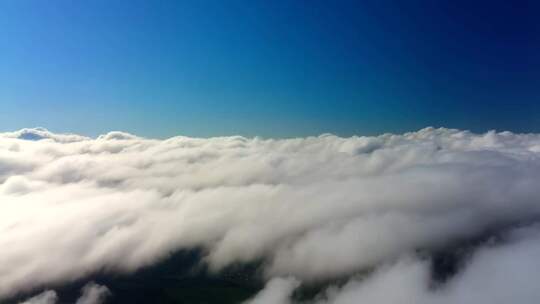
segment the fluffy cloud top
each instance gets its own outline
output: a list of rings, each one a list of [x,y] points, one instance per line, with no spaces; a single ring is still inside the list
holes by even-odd
[[[15,138],[25,140],[39,141],[40,140],[50,140],[58,142],[73,142],[90,139],[88,137],[72,134],[56,134],[51,132],[46,129],[42,128],[26,128],[17,131],[11,132],[1,133],[0,136],[7,138]]]
[[[536,220],[540,212],[540,135],[489,132],[481,135],[461,130],[428,128],[401,135],[385,134],[380,136],[342,138],[331,135],[289,139],[267,139],[238,137],[200,138],[175,137],[164,140],[147,139],[120,132],[112,132],[94,139],[73,135],[53,134],[40,128],[0,134],[0,283],[0,299],[25,291],[82,278],[98,271],[129,272],[154,263],[180,249],[205,248],[207,264],[215,271],[233,263],[265,260],[265,275],[269,278],[294,276],[293,280],[310,281],[345,276],[395,260],[416,250],[437,248],[458,239],[476,236],[487,229]],[[402,266],[415,282],[422,280],[423,265]],[[288,281],[277,285],[291,291],[296,286]]]

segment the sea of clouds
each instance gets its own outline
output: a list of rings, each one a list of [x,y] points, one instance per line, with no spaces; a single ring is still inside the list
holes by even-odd
[[[349,277],[347,284],[327,288],[313,303],[540,303],[540,229],[536,224],[540,214],[540,134],[514,134],[509,132],[476,134],[467,131],[428,128],[406,134],[343,138],[332,135],[287,139],[244,138],[239,136],[208,138],[175,137],[164,140],[148,139],[121,132],[111,132],[95,139],[71,134],[55,134],[39,127],[0,134],[0,301],[18,294],[85,278],[97,272],[128,273],[153,264],[182,249],[204,248],[204,263],[214,272],[233,264],[262,261],[267,285],[250,303],[291,304],[293,291],[303,283]],[[507,229],[503,244],[482,244],[458,274],[440,288],[431,288],[428,262],[414,254],[420,250],[441,248],[455,241],[475,237],[493,229]],[[80,303],[102,303],[110,291],[105,287],[90,282],[82,292]],[[58,297],[52,289],[28,299],[27,303],[56,303]],[[367,275],[358,276],[366,269],[373,270]]]

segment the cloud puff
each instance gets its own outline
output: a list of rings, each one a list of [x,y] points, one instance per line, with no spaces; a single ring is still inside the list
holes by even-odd
[[[83,287],[81,291],[81,295],[74,304],[101,304],[105,302],[106,298],[112,294],[107,287],[102,285],[99,285],[93,282],[89,282]],[[20,303],[21,304],[56,304],[58,300],[58,297],[56,292],[52,290],[47,290],[35,296]]]
[[[83,287],[81,297],[77,300],[75,304],[99,304],[104,303],[105,299],[111,295],[111,293],[107,287],[102,285],[99,285],[93,282],[90,282]]]
[[[386,134],[380,136],[343,138],[331,135],[289,139],[270,139],[235,137],[201,138],[175,137],[164,140],[146,139],[123,133],[112,133],[92,139],[74,135],[49,134],[44,141],[19,135],[22,131],[0,134],[0,283],[0,299],[19,293],[85,277],[99,271],[114,272],[130,272],[155,263],[177,250],[203,247],[206,254],[204,261],[215,271],[232,264],[263,260],[267,279],[292,276],[304,282],[342,277],[398,259],[419,249],[434,249],[464,238],[474,237],[489,229],[536,220],[540,214],[540,135],[487,132],[481,135],[459,130],[427,128],[419,131],[400,135]],[[33,133],[46,132],[40,129],[26,132]],[[421,270],[410,271],[421,276]]]

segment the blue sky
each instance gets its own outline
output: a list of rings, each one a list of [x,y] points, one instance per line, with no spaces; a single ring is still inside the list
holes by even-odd
[[[430,125],[483,131],[491,129],[540,133],[540,3],[533,1],[370,1],[101,1],[8,1],[0,1],[0,130],[12,130],[24,127],[41,126],[60,132],[74,132],[93,136],[112,130],[122,130],[146,136],[165,137],[174,135],[207,136],[238,134],[283,137],[314,135],[327,132],[344,135],[410,131]]]

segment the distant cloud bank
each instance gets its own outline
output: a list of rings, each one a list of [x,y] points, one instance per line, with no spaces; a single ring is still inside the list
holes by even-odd
[[[234,137],[200,138],[175,137],[164,140],[147,139],[121,132],[111,132],[95,139],[71,134],[57,134],[38,128],[0,134],[0,299],[86,277],[100,271],[127,273],[158,262],[173,252],[184,249],[204,248],[204,263],[216,272],[231,264],[263,260],[267,286],[250,303],[292,303],[291,293],[303,283],[345,277],[349,278],[346,284],[329,288],[312,301],[319,304],[380,303],[533,303],[540,301],[540,289],[535,285],[540,279],[540,229],[536,224],[540,215],[540,134],[514,134],[509,132],[476,134],[467,131],[428,128],[405,134],[342,138],[332,135],[287,139],[270,139]],[[443,286],[432,288],[429,283],[429,265],[416,254],[419,250],[435,250],[462,239],[474,238],[492,229],[505,229],[504,242],[481,244],[459,273]],[[106,287],[88,283],[78,303],[102,303],[109,292]],[[56,293],[50,289],[24,303],[56,303]],[[373,271],[359,277],[367,269]]]

